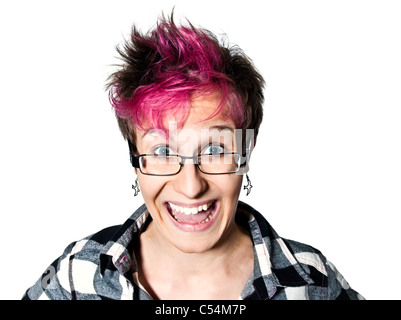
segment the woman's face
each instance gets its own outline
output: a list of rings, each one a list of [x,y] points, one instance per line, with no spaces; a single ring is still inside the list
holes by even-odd
[[[191,159],[184,160],[184,165],[179,173],[171,176],[158,176],[144,175],[137,169],[138,179],[144,200],[153,220],[150,226],[163,243],[172,245],[183,252],[198,253],[204,252],[214,247],[221,241],[228,238],[235,226],[234,218],[242,182],[242,175],[236,173],[212,175],[200,172]],[[174,114],[166,118],[166,128],[170,128],[168,137],[158,130],[142,131],[136,130],[137,146],[139,154],[153,154],[162,155],[167,152],[184,156],[191,156],[213,152],[237,152],[234,121],[224,118],[224,110],[217,117],[203,121],[214,112],[220,101],[218,94],[213,94],[192,100],[192,107],[183,127],[176,129]]]

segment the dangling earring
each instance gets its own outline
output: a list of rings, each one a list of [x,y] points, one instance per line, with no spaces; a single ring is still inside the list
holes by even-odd
[[[243,188],[247,190],[246,195],[247,197],[251,191],[252,187],[253,187],[250,180],[248,175],[246,173],[247,185]]]
[[[138,178],[136,178],[135,183],[136,184],[132,185],[132,189],[134,190],[134,196],[137,196],[140,191],[139,185],[138,182]]]

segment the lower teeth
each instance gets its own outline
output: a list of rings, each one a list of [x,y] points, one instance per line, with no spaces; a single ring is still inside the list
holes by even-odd
[[[201,224],[209,221],[211,217],[211,214],[209,214],[207,218],[201,222]]]

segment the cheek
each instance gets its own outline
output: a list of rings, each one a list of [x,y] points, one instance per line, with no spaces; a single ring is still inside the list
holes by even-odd
[[[230,174],[226,175],[217,176],[214,180],[214,184],[220,189],[221,195],[223,197],[234,198],[238,198],[241,190],[242,180],[242,175]]]
[[[241,191],[243,176],[234,174],[229,174],[227,175],[222,175],[210,176],[207,182],[209,186],[208,191],[213,193],[218,192],[221,198],[225,198],[232,201],[236,204],[236,200],[237,200]],[[139,174],[138,179],[142,195],[146,203],[149,207],[154,205],[157,200],[157,198],[164,189],[168,181],[160,177],[148,176],[143,175]]]
[[[141,192],[145,202],[148,207],[152,205],[155,201],[158,195],[159,195],[165,184],[164,180],[159,177],[149,176],[145,176],[140,174],[138,177],[138,181],[140,186]]]

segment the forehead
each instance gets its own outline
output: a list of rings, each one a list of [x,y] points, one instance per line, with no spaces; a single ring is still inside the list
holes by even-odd
[[[229,106],[225,105],[222,109],[217,115],[215,114],[220,104],[221,98],[220,94],[218,92],[214,92],[208,95],[203,95],[198,97],[194,97],[191,101],[191,108],[187,119],[190,123],[193,122],[199,122],[207,120],[222,121],[229,121],[234,122],[230,119],[227,119],[227,115],[229,110]]]
[[[184,121],[180,126],[179,124],[183,114],[177,113],[168,115],[163,119],[164,128],[149,128],[145,130],[135,129],[138,144],[141,140],[150,136],[154,137],[158,136],[168,138],[172,135],[177,135],[178,137],[182,134],[188,135],[188,132],[200,136],[208,133],[212,134],[215,132],[230,132],[234,133],[236,127],[234,120],[227,116],[228,114],[229,106],[226,104],[218,114],[215,114],[220,102],[220,96],[217,92],[211,94],[198,97],[191,100],[191,106],[190,110],[186,116]]]

